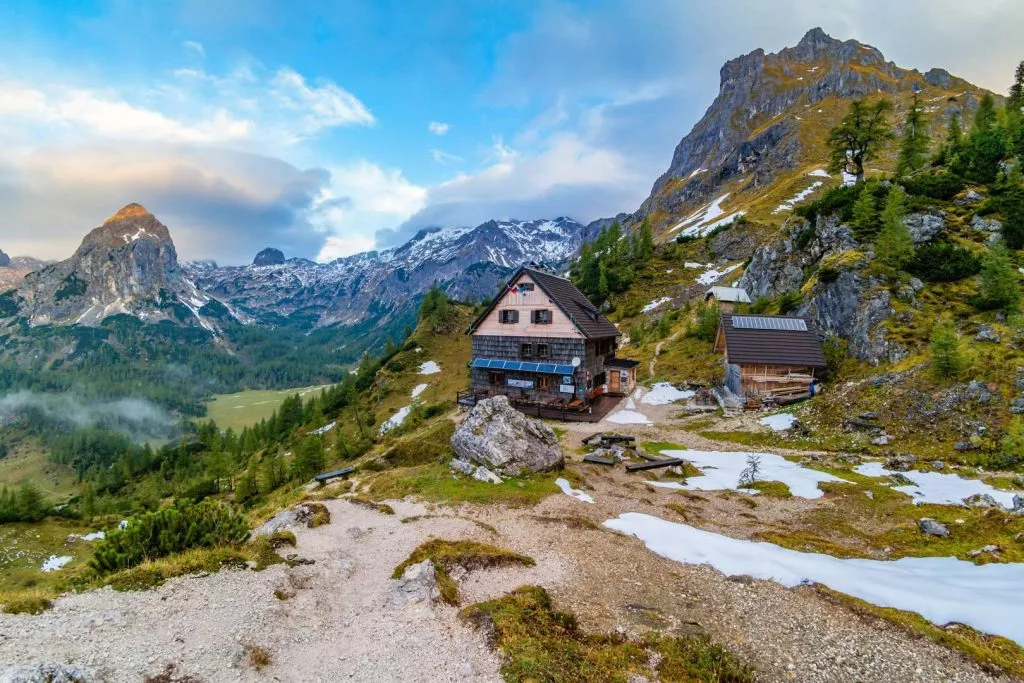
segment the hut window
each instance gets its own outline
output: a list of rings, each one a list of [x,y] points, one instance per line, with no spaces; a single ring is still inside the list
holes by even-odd
[[[549,354],[548,345],[549,344],[541,343],[536,345],[536,356],[539,358],[548,358]]]
[[[489,373],[489,381],[491,385],[499,385],[503,384],[503,373],[499,372],[493,372],[493,371]]]
[[[534,291],[534,283],[522,282],[518,284],[518,289],[521,291]]]
[[[539,324],[552,324],[552,314],[551,310],[545,309],[541,309],[539,310],[535,310],[531,312],[532,323]]]
[[[522,343],[521,346],[520,357],[531,357],[533,354],[533,347],[531,343]]]
[[[516,310],[501,310],[499,313],[499,322],[503,324],[516,324],[519,320],[519,312]]]
[[[537,375],[536,383],[536,387],[541,390],[546,390],[549,388],[549,384],[550,378],[546,375]]]

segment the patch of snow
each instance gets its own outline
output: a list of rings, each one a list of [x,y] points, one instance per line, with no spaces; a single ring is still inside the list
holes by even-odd
[[[724,268],[720,271],[712,267],[707,268],[696,280],[696,283],[702,285],[710,285],[716,282],[721,278],[741,267],[741,264],[735,264]]]
[[[821,554],[795,551],[769,543],[740,540],[640,513],[625,513],[604,523],[608,528],[638,537],[655,554],[686,564],[706,564],[727,575],[747,575],[757,579],[772,580],[788,588],[815,582],[876,605],[915,612],[936,624],[963,623],[981,631],[1006,637],[1024,645],[1024,621],[1019,618],[1020,586],[1024,580],[1024,563],[992,563],[980,565],[950,557],[903,558],[898,560],[841,559]]]
[[[791,428],[796,420],[796,417],[790,413],[780,413],[764,417],[759,420],[760,424],[767,427],[776,432],[785,431]]]
[[[636,405],[633,398],[628,398],[623,409],[607,417],[606,420],[616,424],[629,424],[648,425],[652,424],[650,420],[636,409]]]
[[[671,274],[673,271],[673,269],[666,269],[666,274]]]
[[[672,300],[670,297],[663,297],[653,301],[646,305],[641,309],[641,313],[648,313],[652,311],[662,305]]]
[[[721,218],[726,212],[721,206],[730,193],[726,193],[709,203],[705,205],[672,227],[670,233],[682,229],[682,235],[701,236],[710,232],[716,228],[729,222],[740,216],[744,215],[745,211],[738,211]]]
[[[671,384],[667,382],[661,382],[653,385],[648,393],[642,397],[641,403],[651,405],[666,405],[676,401],[686,399],[693,396],[696,392],[689,390],[679,390]]]
[[[705,172],[708,170],[705,168],[699,168],[690,173],[687,179],[691,179],[697,175]]]
[[[122,530],[128,527],[128,519],[124,519],[119,522],[118,527],[119,530]]]
[[[421,364],[419,374],[424,375],[428,375],[435,374],[441,372],[441,368],[436,362],[431,360],[432,361],[427,361]]]
[[[59,570],[69,563],[73,560],[73,556],[62,556],[50,555],[42,564],[39,571],[47,573]]]
[[[868,462],[855,467],[856,472],[865,476],[882,477],[894,474],[899,474],[913,482],[913,485],[892,486],[894,490],[900,491],[911,496],[915,504],[926,503],[948,505],[960,505],[964,499],[976,494],[986,494],[991,496],[1001,505],[1012,510],[1014,493],[997,489],[979,480],[962,478],[957,475],[937,472],[925,472],[919,471],[897,472],[885,468],[880,462]]]
[[[740,490],[738,483],[742,472],[747,466],[747,457],[753,455],[758,456],[760,460],[758,481],[780,481],[787,485],[794,496],[812,499],[821,497],[823,493],[818,487],[819,482],[832,482],[849,483],[842,479],[827,473],[803,467],[776,454],[766,453],[677,450],[663,450],[663,454],[669,457],[686,459],[701,470],[701,476],[691,477],[680,488],[697,491]]]
[[[824,169],[819,168],[812,171],[807,174],[808,176],[817,177],[831,178],[832,177],[830,173]]]
[[[414,399],[418,397],[422,392],[428,388],[428,383],[422,383],[413,388],[410,396]]]
[[[87,541],[103,540],[105,537],[105,532],[101,530],[82,535],[74,534],[70,534],[67,540],[70,541],[78,540]]]
[[[555,484],[561,489],[564,494],[586,503],[594,503],[593,498],[585,492],[578,489],[574,489],[566,479],[562,478],[555,479]]]
[[[709,268],[714,266],[714,264],[705,264],[694,262],[685,262],[684,265],[685,268],[696,269],[702,269]]]
[[[313,431],[313,435],[322,435],[326,433],[334,428],[337,422],[330,422],[330,423],[320,428]]]
[[[801,202],[816,191],[824,183],[821,181],[815,181],[814,183],[785,201],[774,209],[772,213],[775,214],[784,211],[791,211],[797,203]]]
[[[390,418],[381,425],[379,433],[382,435],[396,428],[402,424],[411,411],[412,407],[411,405],[400,408],[391,418]]]

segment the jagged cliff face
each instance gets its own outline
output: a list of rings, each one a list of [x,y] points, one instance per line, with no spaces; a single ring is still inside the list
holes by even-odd
[[[719,206],[724,217],[742,212],[753,218],[770,218],[786,198],[819,183],[815,191],[842,179],[805,174],[828,165],[825,141],[829,129],[839,121],[852,99],[883,94],[896,102],[893,123],[900,121],[911,93],[918,88],[937,136],[953,113],[968,118],[983,91],[938,68],[924,74],[895,66],[876,49],[853,40],[838,41],[817,28],[810,30],[796,46],[769,55],[759,48],[722,66],[720,92],[705,114],[676,147],[668,170],[655,182],[652,192],[635,217],[651,216],[655,229],[672,238],[678,221],[728,193]],[[876,164],[887,169],[892,159],[882,158]]]
[[[0,250],[0,268],[6,268],[11,266],[11,260],[9,256],[2,250]]]
[[[123,313],[133,315],[147,322],[170,320],[180,323],[208,326],[199,316],[198,310],[209,301],[181,271],[169,230],[141,205],[129,204],[88,234],[72,257],[26,275],[17,292],[21,313],[32,325],[65,324],[96,325],[109,316]]]

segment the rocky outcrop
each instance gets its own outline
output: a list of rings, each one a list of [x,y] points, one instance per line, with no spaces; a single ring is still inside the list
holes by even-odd
[[[11,266],[11,258],[2,250],[0,250],[0,267],[6,268]]]
[[[801,291],[805,299],[795,314],[810,318],[823,334],[834,334],[848,341],[851,355],[876,365],[884,361],[894,362],[905,356],[906,349],[887,338],[883,323],[894,315],[892,294],[882,281],[863,272],[869,258],[854,237],[851,229],[835,216],[819,216],[814,225],[803,219],[789,219],[778,238],[757,250],[737,286],[745,289],[751,297],[777,297],[788,292]],[[913,287],[908,287],[907,297],[913,298],[916,292]],[[807,279],[809,273],[816,273],[811,282]]]
[[[526,471],[536,472],[561,468],[565,461],[553,431],[542,422],[530,419],[512,407],[503,395],[479,401],[452,437],[451,444],[460,459],[477,464],[505,476],[514,476]]]
[[[905,217],[903,221],[911,235],[915,246],[935,240],[945,230],[945,211],[938,211],[913,213]]]
[[[253,266],[258,267],[272,265],[279,265],[285,263],[285,258],[283,252],[275,248],[268,247],[260,251],[253,260]]]
[[[199,314],[199,309],[210,301],[179,268],[176,251],[168,229],[141,205],[129,204],[88,234],[71,258],[26,275],[18,291],[22,315],[34,325],[62,324],[99,325],[105,318],[119,314],[133,315],[146,322],[172,321],[179,324],[212,328]]]

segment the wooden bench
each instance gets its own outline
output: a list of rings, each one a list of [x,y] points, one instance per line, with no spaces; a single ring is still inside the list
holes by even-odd
[[[316,475],[315,474],[314,479],[321,487],[331,480],[337,478],[344,478],[351,474],[355,471],[354,467],[349,467]]]
[[[658,460],[646,462],[630,464],[626,466],[626,471],[631,472],[648,470],[679,465],[683,465],[685,461],[682,459],[675,458],[671,459]]]

